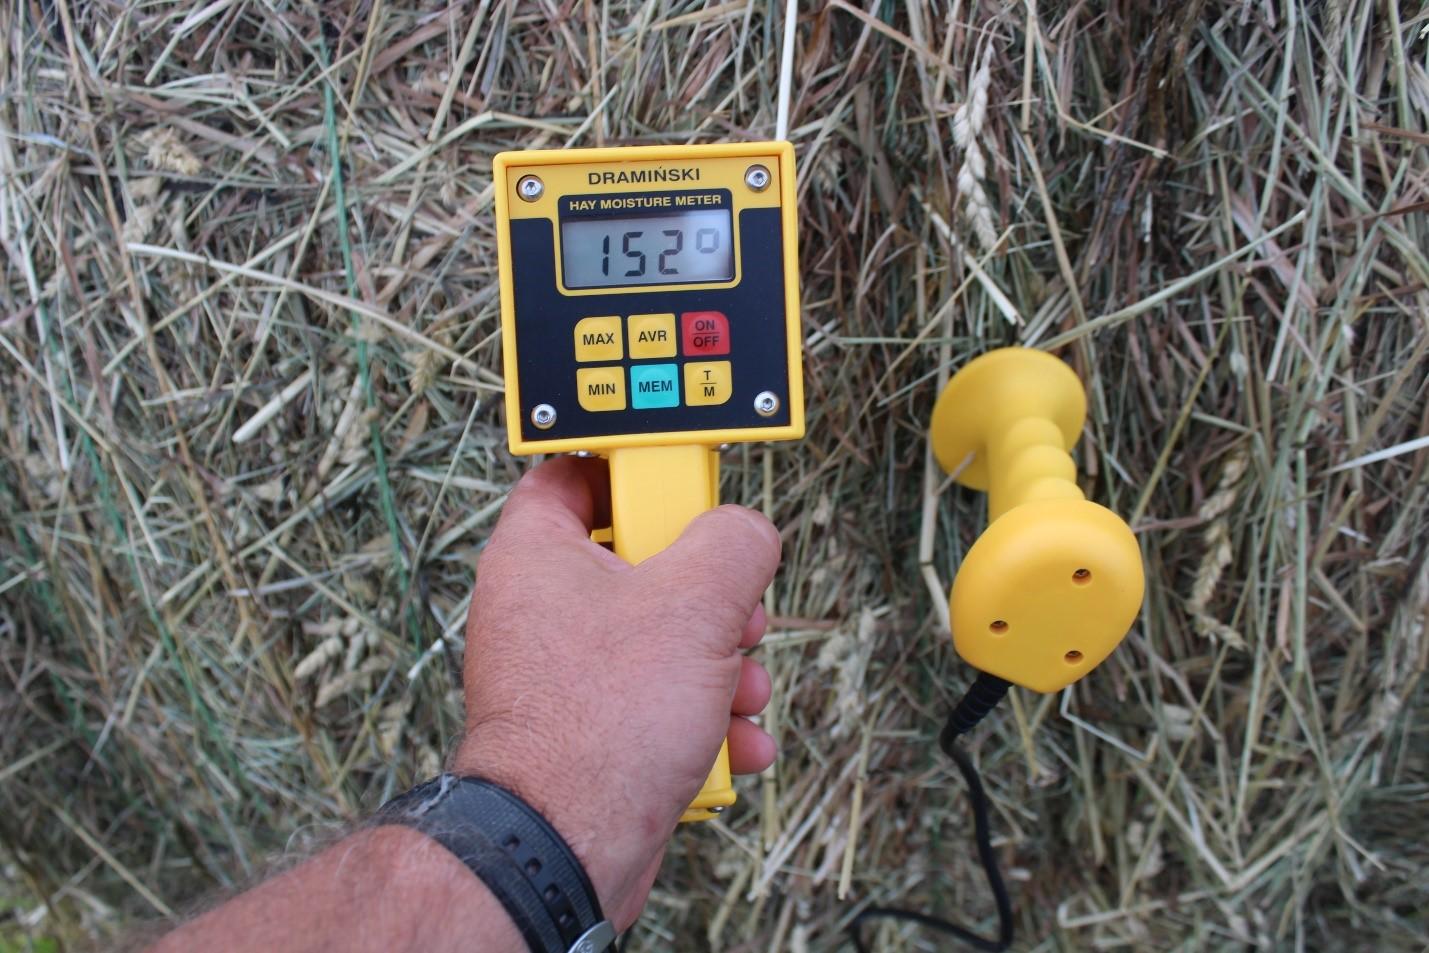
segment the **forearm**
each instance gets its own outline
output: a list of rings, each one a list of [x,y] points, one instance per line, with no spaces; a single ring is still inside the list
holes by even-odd
[[[152,953],[174,953],[198,949],[219,951],[282,950],[298,953],[339,949],[347,951],[478,951],[494,953],[520,953],[526,946],[498,901],[455,856],[417,831],[389,825],[356,833],[296,868],[266,882],[174,931],[152,948]]]
[[[766,628],[759,602],[778,565],[780,535],[762,516],[727,506],[698,517],[670,548],[633,567],[591,540],[592,528],[609,525],[605,474],[599,462],[560,456],[533,471],[513,493],[482,561],[468,619],[464,676],[468,733],[452,764],[453,774],[501,785],[544,818],[565,846],[545,845],[555,855],[569,849],[590,882],[578,923],[567,909],[546,931],[596,930],[588,913],[622,931],[636,920],[654,881],[669,837],[699,788],[726,734],[734,773],[759,772],[775,759],[774,740],[746,718],[762,711],[772,690],[766,672],[739,652],[754,647]],[[522,953],[525,941],[495,896],[447,849],[410,828],[391,826],[356,833],[319,856],[181,927],[154,947],[153,951],[464,951]],[[554,898],[541,889],[548,914]]]

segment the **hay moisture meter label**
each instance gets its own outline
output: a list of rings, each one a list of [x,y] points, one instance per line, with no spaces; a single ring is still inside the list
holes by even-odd
[[[494,160],[508,438],[514,454],[590,451],[609,460],[612,524],[608,532],[615,553],[635,564],[671,544],[694,516],[718,504],[718,446],[732,442],[796,439],[805,432],[801,367],[793,149],[788,143],[760,143],[502,153]],[[725,747],[684,820],[708,820],[735,802]]]

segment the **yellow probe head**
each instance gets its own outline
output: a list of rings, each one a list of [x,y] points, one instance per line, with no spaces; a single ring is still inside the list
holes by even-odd
[[[1138,614],[1145,586],[1140,550],[1127,524],[1107,508],[1083,499],[1069,452],[1081,432],[1087,404],[1081,383],[1067,364],[1041,351],[1007,347],[976,358],[955,375],[937,401],[930,435],[936,459],[963,485],[988,492],[990,524],[969,550],[954,579],[949,606],[955,648],[971,666],[1007,681],[1040,692],[1054,692],[1079,679],[1107,657],[1125,635]]]

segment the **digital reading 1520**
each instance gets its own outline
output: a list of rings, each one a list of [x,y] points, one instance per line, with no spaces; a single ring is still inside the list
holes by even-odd
[[[732,222],[729,210],[716,208],[619,218],[574,218],[561,223],[564,284],[569,288],[729,281],[734,273]]]

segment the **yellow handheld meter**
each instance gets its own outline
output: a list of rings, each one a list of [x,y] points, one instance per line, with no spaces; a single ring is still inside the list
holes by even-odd
[[[493,165],[499,260],[508,437],[513,454],[591,451],[609,459],[613,548],[634,564],[669,546],[694,517],[718,504],[718,445],[734,442],[801,438],[804,426],[793,150],[788,142],[507,152],[496,155]],[[706,820],[734,803],[726,745],[684,820]]]

